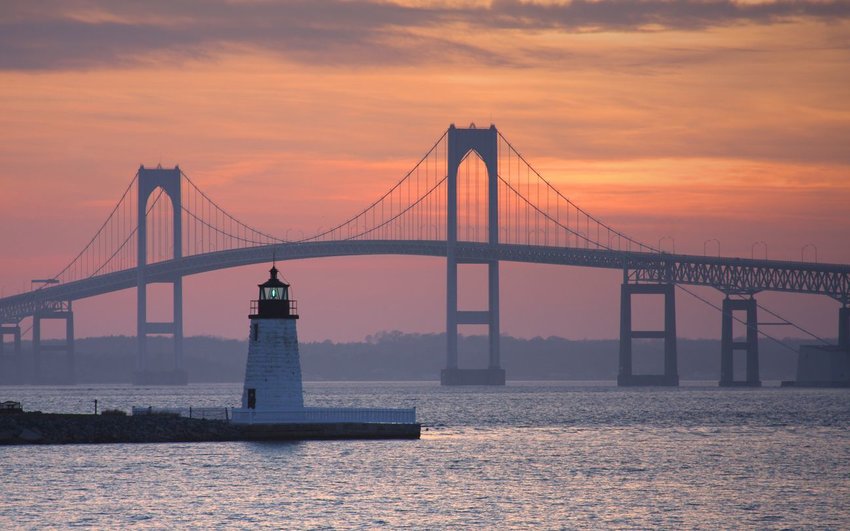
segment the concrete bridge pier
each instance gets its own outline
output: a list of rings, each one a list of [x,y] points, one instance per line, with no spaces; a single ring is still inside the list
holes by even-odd
[[[10,334],[13,338],[13,353],[18,356],[21,352],[21,332],[20,325],[0,325],[0,354],[5,354],[6,344],[5,337]]]
[[[635,284],[623,283],[621,289],[621,312],[618,386],[678,386],[676,330],[675,305],[675,284]],[[636,331],[632,329],[632,298],[634,294],[647,295],[664,295],[664,329],[659,331]],[[633,374],[632,355],[632,339],[664,339],[664,370],[662,374],[645,374],[637,375]]]
[[[76,366],[74,342],[74,322],[71,301],[62,304],[41,309],[35,312],[33,316],[33,361],[31,379],[33,384],[57,384],[70,385],[76,383]],[[42,320],[65,320],[65,337],[63,343],[55,344],[42,344]],[[43,356],[44,352],[65,352],[64,370],[54,378],[46,378],[42,369]]]
[[[759,375],[758,334],[757,311],[757,301],[752,297],[745,299],[732,299],[727,296],[724,300],[722,306],[721,364],[721,377],[719,385],[723,387],[733,386],[756,387],[762,386]],[[746,315],[746,341],[735,341],[733,335],[733,320],[735,311],[743,311]],[[736,350],[746,351],[746,376],[744,380],[734,380],[734,354]]]
[[[845,303],[839,310],[838,342],[839,347],[844,350],[850,352],[850,308]]]
[[[10,325],[10,324],[0,325],[0,359],[12,358],[12,364],[15,375],[10,377],[5,377],[0,373],[0,382],[7,381],[22,382],[22,371],[23,368],[21,346],[21,330],[19,324]],[[13,348],[11,357],[6,355],[6,344],[5,340],[7,335],[12,336],[13,340],[12,344]],[[11,367],[7,367],[7,371],[11,372]]]

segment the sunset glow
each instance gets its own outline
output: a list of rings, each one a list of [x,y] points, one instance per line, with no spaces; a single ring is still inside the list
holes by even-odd
[[[812,260],[802,249],[812,243],[820,262],[850,263],[850,5],[843,2],[482,2],[206,2],[200,10],[190,2],[72,2],[10,2],[0,10],[0,221],[0,284],[6,296],[30,288],[30,280],[59,272],[91,238],[140,166],[179,165],[202,189],[237,218],[274,235],[311,234],[355,215],[401,178],[451,124],[495,124],[540,173],[577,204],[626,233],[653,246],[669,236],[680,254],[716,253],[715,238],[723,255],[751,257],[754,242],[764,241],[769,259]],[[302,339],[360,339],[379,330],[443,331],[445,274],[439,259],[360,257],[285,264],[281,269],[309,313],[338,324],[331,328],[304,320]],[[615,337],[618,274],[577,269],[505,265],[503,332],[520,336]],[[187,333],[244,337],[244,315],[260,266],[186,279]],[[135,333],[130,292],[79,303],[78,336]],[[828,300],[785,299],[771,295],[788,314],[828,337],[835,335],[835,302]],[[712,338],[719,334],[719,318],[695,303],[681,302],[681,335]],[[570,298],[597,299],[600,309],[591,316],[566,307]],[[126,305],[126,316],[94,317],[105,305]],[[471,289],[470,304],[479,303],[482,289]]]

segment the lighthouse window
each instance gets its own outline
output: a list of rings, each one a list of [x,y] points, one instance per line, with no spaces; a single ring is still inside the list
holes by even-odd
[[[258,340],[258,325],[257,323],[253,323],[251,329],[252,338],[254,341]]]

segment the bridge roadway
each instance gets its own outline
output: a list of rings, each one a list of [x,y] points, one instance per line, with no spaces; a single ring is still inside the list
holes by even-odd
[[[850,303],[850,265],[769,260],[559,247],[458,242],[456,249],[458,259],[467,262],[498,260],[502,261],[616,269],[628,271],[630,281],[710,286],[728,294],[751,294],[763,291],[777,291],[826,295],[844,304]],[[177,277],[271,261],[273,254],[278,261],[361,255],[407,255],[445,257],[447,253],[447,241],[391,240],[349,240],[328,242],[314,241],[285,243],[205,253],[146,265],[144,274],[148,282],[170,281]],[[138,270],[134,268],[52,286],[0,299],[0,323],[16,323],[53,301],[72,301],[135,287],[138,282]]]

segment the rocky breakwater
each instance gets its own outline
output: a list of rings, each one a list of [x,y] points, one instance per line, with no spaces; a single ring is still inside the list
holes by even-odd
[[[222,421],[184,418],[174,415],[153,415],[129,416],[122,414],[53,414],[37,412],[0,413],[0,445],[43,444],[147,443],[166,442],[191,442],[243,440],[244,436],[237,427]]]

